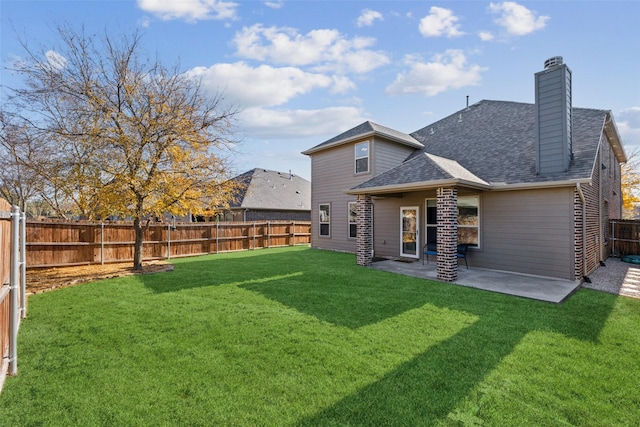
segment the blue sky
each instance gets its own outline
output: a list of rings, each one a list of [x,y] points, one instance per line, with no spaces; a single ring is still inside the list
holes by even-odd
[[[221,1],[217,0],[59,1],[0,0],[2,86],[18,86],[22,83],[5,68],[25,54],[17,40],[25,40],[33,47],[56,50],[55,25],[67,23],[91,33],[107,31],[112,35],[140,30],[146,54],[157,57],[166,65],[180,64],[181,70],[202,80],[207,91],[224,91],[225,99],[240,110],[235,130],[241,142],[234,157],[234,169],[239,173],[257,167],[293,173],[310,179],[310,159],[299,153],[368,119],[409,134],[466,106],[467,95],[471,104],[483,99],[534,102],[534,73],[542,70],[545,59],[560,55],[573,72],[573,106],[612,110],[628,153],[640,144],[640,1],[439,1]]]

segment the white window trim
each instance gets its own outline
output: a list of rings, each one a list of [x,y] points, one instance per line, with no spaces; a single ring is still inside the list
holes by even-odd
[[[480,207],[481,203],[481,199],[480,195],[476,194],[477,195],[463,196],[459,196],[458,199],[462,197],[475,197],[477,200],[477,206],[478,224],[477,226],[463,225],[458,224],[458,228],[472,228],[477,229],[478,242],[477,246],[470,246],[471,248],[476,249],[480,249],[482,241],[481,240],[481,209]],[[428,200],[435,200],[437,205],[437,198],[427,198],[424,203],[425,209],[425,240],[428,235],[428,231],[429,227],[437,228],[437,224],[431,224],[427,223],[428,217]]]
[[[353,202],[348,202],[347,211],[347,221],[348,225],[347,230],[347,235],[348,239],[356,239],[357,237],[357,230],[355,236],[351,236],[351,224],[355,224],[357,228],[357,202],[355,201],[351,201]],[[355,205],[356,209],[356,220],[355,222],[351,222],[351,214],[350,216],[351,210],[351,204]]]
[[[318,218],[318,236],[321,237],[330,238],[331,236],[331,214],[332,216],[331,209],[331,203],[319,203]],[[320,215],[323,206],[328,206],[329,210],[329,221],[321,221]],[[327,224],[328,226],[328,234],[323,234],[321,233],[323,224]]]
[[[370,173],[371,169],[371,141],[362,141],[354,144],[354,174],[358,175]],[[367,170],[358,172],[357,169],[357,160],[367,158]],[[358,146],[362,144],[367,144],[367,155],[358,157]]]

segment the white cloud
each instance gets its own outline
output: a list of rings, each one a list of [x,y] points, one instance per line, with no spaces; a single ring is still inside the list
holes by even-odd
[[[314,66],[316,70],[363,73],[370,71],[389,62],[388,56],[369,49],[375,42],[373,38],[356,37],[352,39],[347,39],[336,30],[324,29],[314,30],[304,35],[298,33],[296,29],[280,27],[270,27],[266,28],[258,24],[250,27],[246,27],[234,36],[233,43],[237,50],[236,54],[243,58],[296,66]]]
[[[333,84],[331,89],[331,93],[338,94],[346,93],[350,90],[355,89],[356,87],[355,83],[348,78],[344,76],[332,76]]]
[[[220,0],[137,0],[138,7],[142,10],[150,13],[163,20],[182,19],[189,22],[195,22],[201,20],[209,20],[213,19],[217,20],[234,19],[236,18],[238,3]]]
[[[380,12],[368,9],[364,9],[357,20],[357,26],[360,27],[368,26],[372,26],[375,20],[383,20],[383,16]]]
[[[66,67],[67,62],[66,58],[57,52],[53,51],[54,50],[50,50],[45,53],[45,55],[48,65],[52,67],[52,69],[57,70],[61,70]]]
[[[514,2],[504,2],[500,3],[490,3],[489,12],[500,16],[493,21],[507,30],[507,34],[520,36],[529,34],[537,30],[543,29],[550,18],[547,16],[537,16],[536,12],[528,9],[526,7]]]
[[[336,81],[330,77],[322,74],[304,72],[298,68],[292,67],[275,68],[268,65],[262,65],[254,68],[243,62],[216,64],[210,67],[197,67],[188,71],[187,75],[192,78],[201,79],[203,88],[212,93],[220,92],[224,94],[225,99],[240,109],[256,107],[273,106],[284,104],[293,98],[307,93],[318,88],[325,88],[342,90],[350,85],[343,81]]]
[[[273,9],[279,9],[283,7],[284,6],[284,2],[283,0],[279,0],[277,1],[265,1],[265,5]]]
[[[411,68],[406,72],[399,74],[394,82],[386,88],[386,92],[391,95],[418,93],[427,96],[433,96],[450,89],[456,89],[479,84],[481,80],[481,73],[487,69],[476,65],[467,65],[467,60],[462,50],[448,50],[444,53],[436,55],[431,62],[421,62],[419,58],[407,56],[406,61]]]
[[[242,111],[239,118],[242,129],[253,138],[257,137],[266,138],[300,138],[321,135],[332,135],[338,133],[340,129],[347,129],[358,123],[365,121],[359,109],[352,107],[331,107],[326,109],[308,110],[277,110],[261,108],[252,108]]]
[[[433,6],[430,9],[430,14],[421,19],[419,26],[419,30],[422,35],[426,37],[438,37],[440,36],[455,37],[463,35],[465,34],[459,30],[458,17],[456,17],[450,9]]]
[[[482,41],[490,41],[494,39],[494,35],[491,32],[487,31],[480,31],[478,34],[478,35]]]
[[[632,107],[620,111],[615,117],[617,127],[621,135],[624,146],[633,148],[634,149],[640,149],[640,107]],[[627,154],[630,154],[631,150],[627,150]]]

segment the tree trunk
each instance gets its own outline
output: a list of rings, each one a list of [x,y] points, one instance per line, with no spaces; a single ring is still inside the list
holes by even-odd
[[[142,270],[142,256],[143,244],[144,230],[141,218],[136,218],[133,222],[135,232],[134,255],[134,259],[133,264],[134,270]]]

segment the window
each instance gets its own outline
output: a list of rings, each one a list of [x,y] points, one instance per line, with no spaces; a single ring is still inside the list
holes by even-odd
[[[426,202],[426,239],[425,243],[435,243],[437,234],[437,201],[434,199],[428,199]]]
[[[458,224],[458,243],[463,244],[468,244],[473,247],[479,247],[479,196],[462,196],[458,198],[457,220]],[[437,201],[434,199],[426,199],[426,243],[436,242],[437,233]]]
[[[326,237],[330,236],[330,204],[319,204],[319,236],[326,236]]]
[[[357,202],[348,202],[348,219],[349,231],[348,238],[357,238]]]
[[[369,141],[355,144],[355,174],[369,172]]]
[[[462,244],[468,244],[477,247],[479,246],[479,196],[463,196],[458,198],[458,213],[457,217],[458,221],[458,242]]]

